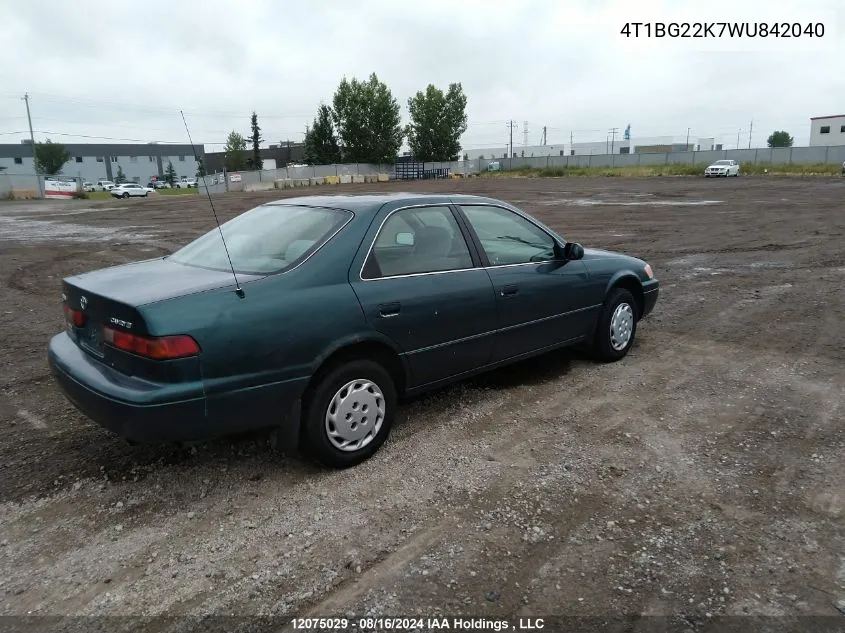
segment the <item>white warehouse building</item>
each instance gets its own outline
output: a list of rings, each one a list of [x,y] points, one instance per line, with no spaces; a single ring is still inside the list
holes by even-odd
[[[713,137],[692,138],[688,139],[671,136],[662,136],[658,137],[638,137],[630,140],[617,138],[594,142],[581,142],[550,145],[527,146],[513,145],[513,158],[527,158],[551,156],[624,154],[642,152],[708,151],[722,148],[716,145]],[[508,158],[508,146],[502,145],[462,150],[461,157],[469,160],[484,159],[501,159]]]
[[[169,163],[173,165],[177,178],[196,176],[198,164],[194,157],[195,153],[203,161],[204,149],[203,145],[173,144],[81,144],[69,143],[64,145],[70,154],[70,159],[61,169],[60,175],[79,178],[93,183],[101,179],[115,181],[120,168],[128,182],[146,184],[153,177],[164,177]],[[27,140],[17,144],[0,144],[0,174],[12,176],[30,176],[35,174],[32,144]]]
[[[810,146],[841,146],[845,145],[845,114],[816,117],[811,118]]]

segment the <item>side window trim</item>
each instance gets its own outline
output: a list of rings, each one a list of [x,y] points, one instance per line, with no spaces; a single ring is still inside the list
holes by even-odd
[[[471,236],[472,241],[478,252],[481,262],[483,268],[497,268],[519,266],[533,265],[551,262],[556,260],[546,260],[534,262],[527,262],[512,264],[491,264],[488,257],[474,228],[465,214],[462,206],[484,207],[488,207],[500,209],[510,212],[527,221],[550,239],[556,246],[560,245],[558,239],[541,226],[532,218],[514,209],[500,205],[489,203],[482,202],[469,204],[460,203],[456,205],[458,211],[462,222]]]
[[[463,214],[455,205],[449,202],[435,202],[422,204],[408,205],[390,210],[380,222],[370,242],[358,273],[359,281],[366,282],[403,277],[445,274],[477,269],[484,266],[479,253],[476,248],[474,234],[469,226],[465,225]],[[469,268],[385,276],[381,275],[377,277],[364,277],[363,275],[368,263],[373,255],[375,244],[388,220],[396,213],[410,209],[432,208],[433,207],[444,207],[449,211],[457,224],[465,242],[471,258],[472,266]]]

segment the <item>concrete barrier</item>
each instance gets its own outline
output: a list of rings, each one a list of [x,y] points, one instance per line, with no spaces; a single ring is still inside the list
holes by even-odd
[[[324,177],[324,180],[325,184],[335,185],[339,184],[340,180],[339,176],[335,175],[336,176],[328,176]]]
[[[318,185],[322,185],[324,182],[324,178],[322,177],[313,177],[309,179],[309,185],[313,186]]]
[[[276,189],[283,189],[290,188],[290,179],[274,179],[274,185]]]
[[[266,181],[268,182],[249,183],[244,184],[244,191],[248,192],[267,191],[275,188],[274,182],[270,181]]]
[[[343,184],[350,184],[352,181],[352,176],[350,175],[342,175],[338,178],[340,178],[340,183]]]
[[[364,183],[365,181],[365,176],[360,174],[356,174],[352,176],[352,182],[357,184]]]
[[[292,180],[293,184],[293,187],[305,187],[309,186],[310,182],[310,180],[306,178],[307,179],[294,179]]]
[[[9,194],[9,199],[16,200],[24,200],[35,199],[39,197],[35,189],[12,188]]]
[[[378,173],[377,178],[378,182],[388,182],[389,178],[388,174],[384,173]]]

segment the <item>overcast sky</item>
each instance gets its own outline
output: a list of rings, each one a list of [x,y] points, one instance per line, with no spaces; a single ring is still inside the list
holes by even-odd
[[[799,145],[809,141],[809,117],[845,113],[843,0],[733,0],[707,4],[694,0],[655,1],[607,0],[369,1],[307,0],[195,1],[86,1],[8,0],[0,4],[0,38],[6,51],[0,75],[0,142],[19,142],[28,126],[22,94],[29,91],[36,138],[81,142],[79,135],[148,141],[185,142],[179,108],[185,111],[195,142],[204,142],[208,151],[219,150],[232,128],[247,135],[251,110],[257,110],[265,139],[300,141],[321,100],[328,102],[342,76],[363,78],[374,72],[391,87],[407,122],[407,99],[430,82],[445,89],[450,82],[461,82],[468,99],[469,127],[462,141],[467,148],[505,144],[509,118],[518,122],[513,145],[523,144],[523,121],[528,121],[528,144],[538,144],[545,125],[549,143],[604,141],[609,129],[631,125],[632,136],[682,135],[711,136],[733,148],[740,129],[742,147],[748,144],[749,122],[753,119],[753,144],[762,146],[772,129],[787,129]],[[823,38],[746,40],[734,38],[683,39],[627,38],[619,33],[626,22],[739,21],[823,23]]]

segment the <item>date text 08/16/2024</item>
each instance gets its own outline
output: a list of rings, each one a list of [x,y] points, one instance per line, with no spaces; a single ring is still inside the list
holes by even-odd
[[[540,630],[544,628],[544,618],[519,618],[515,623],[504,620],[480,618],[412,617],[397,617],[393,618],[383,617],[364,617],[355,619],[341,618],[294,618],[291,623],[294,630],[305,631],[340,631],[347,630],[370,631],[397,631],[442,630],[475,631]]]

